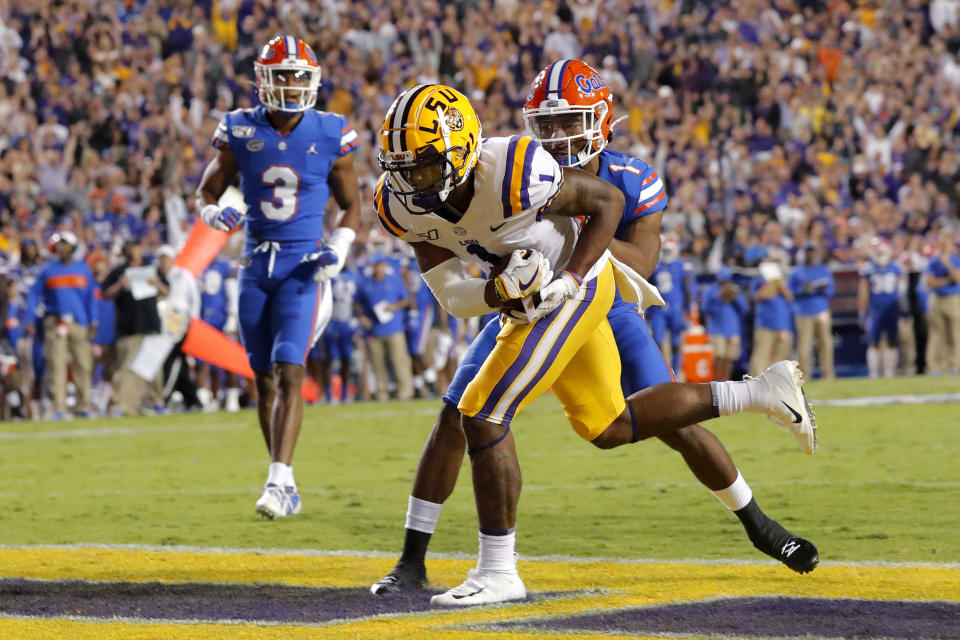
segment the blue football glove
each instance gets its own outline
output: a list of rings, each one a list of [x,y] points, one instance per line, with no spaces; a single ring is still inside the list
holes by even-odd
[[[202,220],[208,225],[216,229],[229,232],[241,223],[244,217],[243,213],[233,207],[226,207],[222,209],[216,205],[212,204],[208,204],[201,209],[200,215]]]

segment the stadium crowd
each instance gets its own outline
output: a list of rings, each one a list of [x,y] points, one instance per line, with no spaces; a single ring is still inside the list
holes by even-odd
[[[36,0],[30,3],[0,3],[0,240],[3,274],[5,414],[40,415],[46,378],[55,415],[64,415],[68,353],[76,396],[74,410],[133,412],[139,403],[164,410],[164,384],[121,391],[83,380],[107,380],[132,357],[130,338],[158,331],[157,311],[135,320],[127,312],[116,267],[157,263],[146,299],[155,306],[165,290],[162,261],[182,243],[195,219],[194,193],[212,151],[208,142],[223,112],[257,104],[252,67],[259,47],[277,33],[296,33],[314,47],[323,68],[321,108],[345,114],[361,137],[356,159],[365,214],[349,272],[338,281],[334,326],[312,355],[315,377],[326,382],[331,367],[347,375],[334,377],[334,396],[386,397],[390,386],[401,399],[442,386],[472,330],[438,312],[407,258],[377,228],[370,195],[377,178],[378,127],[394,95],[416,82],[444,81],[459,88],[476,104],[487,136],[523,130],[522,106],[537,71],[555,59],[580,57],[599,70],[616,97],[615,117],[628,116],[616,128],[612,147],[651,162],[666,184],[671,203],[662,221],[675,248],[653,278],[662,290],[695,276],[705,284],[676,286],[681,295],[651,324],[660,341],[675,351],[690,316],[704,320],[715,347],[718,376],[730,376],[753,315],[751,370],[793,352],[795,331],[802,367],[812,373],[811,344],[818,341],[820,374],[832,376],[831,305],[834,271],[861,270],[864,287],[856,311],[866,330],[870,372],[941,373],[960,371],[960,257],[955,240],[960,200],[960,4],[956,0],[760,1],[579,0],[470,2],[347,0],[318,4],[298,0],[132,0],[108,2]],[[229,292],[240,244],[236,239],[202,279],[201,316],[232,332]],[[62,300],[39,272],[75,262],[91,281],[91,299]],[[194,372],[202,405],[213,407],[219,386],[226,406],[240,406],[240,383],[204,369]],[[61,329],[64,315],[84,331]]]

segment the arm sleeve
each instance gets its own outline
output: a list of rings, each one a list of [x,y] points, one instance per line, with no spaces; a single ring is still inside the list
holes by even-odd
[[[486,280],[481,278],[464,278],[462,272],[459,259],[451,258],[422,274],[422,278],[442,307],[448,312],[456,317],[464,319],[487,314],[498,310],[488,306],[484,299],[484,289],[486,285]]]
[[[337,156],[341,157],[355,151],[359,145],[360,139],[356,130],[352,127],[344,116],[339,116],[339,150]]]
[[[225,114],[218,124],[217,128],[211,138],[210,143],[214,148],[225,150],[229,150],[231,147],[230,143],[228,118],[230,114]]]
[[[652,167],[647,166],[639,175],[629,170],[631,167],[625,169],[624,182],[633,198],[627,198],[625,220],[631,221],[662,211],[667,207],[669,200],[664,183]]]

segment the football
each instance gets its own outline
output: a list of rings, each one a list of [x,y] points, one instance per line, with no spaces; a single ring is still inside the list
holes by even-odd
[[[514,317],[519,317],[525,314],[524,305],[524,300],[529,300],[531,308],[539,304],[541,300],[539,293],[536,292],[523,299],[516,299],[508,301],[500,306],[500,312],[510,315]],[[496,263],[489,273],[488,280],[494,279],[505,270],[508,265],[511,255],[507,255]]]

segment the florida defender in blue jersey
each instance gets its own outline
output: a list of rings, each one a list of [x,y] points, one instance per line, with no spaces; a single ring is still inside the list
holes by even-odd
[[[899,331],[900,292],[901,272],[899,267],[892,262],[893,252],[888,242],[878,238],[872,244],[873,258],[861,267],[858,294],[858,309],[860,322],[865,331],[868,343],[867,352],[868,371],[871,378],[879,377],[881,370],[886,378],[894,376],[897,368]]]
[[[612,99],[600,76],[582,61],[561,61],[550,66],[538,76],[524,111],[535,137],[562,165],[577,166],[610,182],[621,190],[626,198],[620,224],[610,248],[616,258],[648,278],[658,263],[660,248],[660,221],[668,200],[663,182],[652,167],[645,162],[605,148],[610,137]],[[494,348],[501,327],[498,319],[489,321],[471,345],[443,398],[444,405],[423,450],[408,505],[404,549],[394,570],[370,587],[377,596],[426,584],[425,553],[443,504],[452,493],[466,446],[457,407],[464,390]],[[812,570],[819,560],[816,548],[809,542],[792,534],[760,510],[748,485],[715,435],[695,423],[658,437],[681,454],[695,476],[741,520],[751,541],[758,549],[801,573]],[[673,373],[650,335],[641,312],[618,295],[607,317],[622,360],[621,385],[625,395],[674,380]],[[591,441],[600,448],[611,448],[627,442],[602,443]],[[460,602],[472,600],[465,594],[453,594]],[[545,90],[558,98],[541,98]],[[794,368],[796,364],[777,363]]]
[[[205,171],[197,192],[201,217],[209,226],[228,232],[243,222],[247,234],[239,276],[239,333],[255,375],[258,416],[271,459],[265,490],[255,506],[258,513],[270,519],[299,513],[301,503],[290,465],[302,418],[301,390],[306,356],[330,317],[330,281],[342,268],[357,227],[360,203],[352,153],[358,143],[357,134],[342,115],[314,111],[321,72],[314,51],[298,37],[274,37],[263,49],[254,65],[261,107],[225,114],[211,141],[218,152]],[[245,218],[235,208],[217,206],[218,199],[238,174],[247,209]],[[344,213],[336,229],[324,238],[324,209],[331,194]]]

